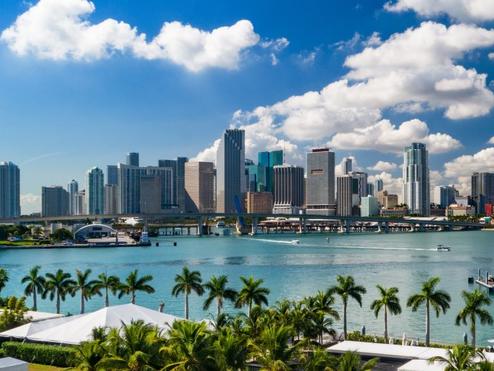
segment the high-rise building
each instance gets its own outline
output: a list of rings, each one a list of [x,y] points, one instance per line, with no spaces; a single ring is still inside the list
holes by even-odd
[[[337,215],[342,216],[352,216],[352,200],[353,180],[352,176],[347,174],[339,177],[337,177]]]
[[[474,172],[471,177],[471,197],[474,205],[476,209],[477,214],[484,214],[485,204],[492,204],[494,201],[494,173],[482,172]]]
[[[368,217],[372,216],[379,215],[379,205],[376,197],[370,196],[366,196],[361,198],[361,210],[360,215],[363,217]]]
[[[75,215],[87,215],[88,213],[87,203],[86,192],[85,190],[81,190],[76,194],[75,211]]]
[[[19,217],[21,213],[20,206],[20,170],[13,162],[0,162],[0,217],[5,218]]]
[[[102,214],[104,210],[104,175],[103,170],[97,167],[94,167],[87,172],[87,196],[88,214],[93,215]]]
[[[185,165],[189,158],[183,157],[177,157],[176,160],[158,160],[158,166],[161,167],[171,168],[173,172],[174,186],[174,191],[172,203],[174,207],[178,207],[182,211],[186,210],[185,209]]]
[[[162,178],[159,174],[153,175],[149,175],[141,174],[140,179],[140,213],[147,214],[157,214],[162,210],[161,206],[162,202]]]
[[[140,199],[140,180],[141,170],[139,167],[122,164],[118,164],[118,190],[119,194],[118,211],[119,214],[139,213]]]
[[[139,153],[134,152],[130,152],[127,154],[126,161],[126,165],[131,166],[139,167]]]
[[[257,186],[257,192],[274,192],[274,166],[283,165],[283,150],[276,150],[274,151],[258,152]]]
[[[246,209],[247,213],[271,214],[273,210],[273,194],[270,192],[247,192],[246,197]]]
[[[302,167],[286,165],[278,165],[274,167],[274,198],[273,213],[284,214],[297,214],[304,205],[304,170]]]
[[[42,210],[41,214],[43,217],[64,216],[68,215],[69,211],[69,193],[61,186],[53,186],[49,187],[42,187]]]
[[[367,183],[367,195],[374,196],[375,196],[375,189],[374,184],[370,183]]]
[[[245,178],[246,186],[245,191],[248,192],[257,192],[257,182],[259,170],[259,166],[255,164],[252,160],[246,159],[245,164]]]
[[[360,204],[360,198],[363,197],[367,196],[367,189],[368,191],[367,183],[368,185],[367,179],[368,175],[364,172],[351,172],[351,175],[353,179],[352,184],[352,190],[353,194],[358,196],[358,200]]]
[[[158,176],[160,179],[161,194],[160,199],[161,201],[160,206],[161,210],[165,210],[169,209],[176,208],[175,195],[176,197],[175,187],[176,185],[173,168],[167,167],[151,167],[147,167],[141,168],[141,175],[154,176]],[[155,196],[154,199],[158,199]],[[142,193],[140,190],[140,194]]]
[[[186,212],[214,212],[215,208],[214,201],[214,164],[211,162],[192,162],[190,161],[185,164],[185,183],[186,205]]]
[[[104,210],[104,214],[111,215],[118,214],[118,185],[114,184],[106,184],[104,190],[105,188],[105,194],[104,199],[105,203]]]
[[[319,148],[307,153],[307,168],[306,191],[306,207],[308,215],[309,214],[334,215],[336,211],[335,196],[335,154],[327,148]]]
[[[77,195],[79,191],[79,186],[77,181],[76,180],[72,180],[67,186],[67,190],[69,194],[69,215],[78,215],[76,211],[76,202]]]
[[[374,187],[374,193],[376,194],[381,191],[383,191],[384,187],[383,180],[379,178],[375,180]]]
[[[107,171],[106,184],[113,185],[117,185],[118,183],[118,169],[117,165],[107,165]]]
[[[425,216],[430,215],[430,190],[429,181],[428,152],[424,143],[413,143],[409,146],[405,147],[404,152],[403,181],[403,201],[408,207],[410,213]]]
[[[436,186],[434,189],[434,203],[440,207],[440,208],[445,209],[450,205],[454,203],[455,203],[456,191],[456,189],[452,186]]]
[[[244,130],[236,129],[227,129],[221,138],[217,152],[216,171],[216,189],[217,195],[216,199],[217,205],[217,212],[222,213],[229,213],[236,212],[237,207],[240,207],[243,192],[245,191],[245,134]]]
[[[346,175],[351,173],[352,171],[352,158],[350,157],[348,157],[344,159],[344,174]]]

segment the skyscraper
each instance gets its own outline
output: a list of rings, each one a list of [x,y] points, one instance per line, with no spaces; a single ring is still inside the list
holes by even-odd
[[[409,146],[405,147],[404,152],[403,181],[403,201],[408,207],[410,213],[425,216],[430,215],[430,197],[429,180],[428,153],[425,144],[419,143],[413,143]]]
[[[334,215],[336,207],[335,200],[335,154],[327,148],[322,148],[318,149],[313,149],[312,152],[307,153],[307,161],[306,206],[308,214]]]
[[[44,217],[60,216],[64,216],[68,215],[69,211],[69,193],[61,186],[52,186],[50,187],[42,187],[42,210],[41,215]]]
[[[273,213],[284,214],[297,214],[304,204],[304,170],[302,167],[287,165],[278,165],[274,167],[274,198]]]
[[[183,157],[177,157],[176,160],[158,160],[158,166],[161,167],[171,168],[173,172],[174,186],[174,193],[172,203],[175,207],[178,207],[181,211],[185,211],[185,165],[189,158]]]
[[[352,216],[352,208],[353,180],[352,176],[347,174],[339,177],[337,177],[337,215],[342,216]]]
[[[490,204],[494,203],[494,173],[482,172],[474,172],[471,177],[471,194],[472,200],[476,209],[477,214],[483,214],[485,211],[485,204],[489,203]]]
[[[127,154],[126,163],[127,165],[132,166],[139,167],[139,153],[134,152],[130,152]]]
[[[153,175],[149,175],[141,174],[140,179],[140,213],[147,214],[159,213],[163,209],[161,208],[162,200],[162,178],[159,174]]]
[[[277,150],[273,151],[258,152],[257,184],[257,192],[274,192],[274,174],[273,170],[274,166],[283,165],[283,150]]]
[[[78,215],[76,208],[77,199],[77,195],[79,191],[79,186],[77,181],[76,180],[72,180],[67,186],[67,190],[69,194],[69,215]]]
[[[87,197],[88,213],[91,215],[102,214],[104,210],[104,174],[102,170],[98,167],[94,167],[88,171],[87,176]]]
[[[450,205],[454,203],[455,203],[456,191],[456,189],[452,186],[436,186],[434,189],[434,203],[438,205],[443,209],[445,209]]]
[[[105,203],[104,210],[104,214],[117,214],[118,212],[118,185],[114,184],[106,184],[105,187],[105,194],[104,199]]]
[[[118,169],[117,165],[107,165],[106,184],[113,185],[119,184],[118,183]]]
[[[384,189],[383,180],[379,178],[375,180],[374,189],[374,193],[376,194]]]
[[[346,157],[344,160],[344,174],[348,174],[352,172],[352,158],[350,157]]]
[[[13,162],[0,162],[0,217],[7,218],[17,217],[21,215],[20,204],[20,170]]]
[[[217,153],[217,159],[216,163],[217,171],[217,180],[216,184],[217,190],[217,212],[222,213],[232,213],[236,211],[236,202],[240,203],[242,198],[242,194],[245,190],[245,134],[244,130],[236,129],[227,129],[221,138]]]
[[[214,199],[214,164],[211,162],[187,162],[185,165],[185,181],[186,203],[186,211],[191,212],[212,212],[215,210]]]
[[[118,213],[122,214],[135,213],[139,213],[140,199],[140,177],[141,171],[139,167],[126,165],[121,163],[117,165],[118,169],[118,190],[119,196],[118,209]]]

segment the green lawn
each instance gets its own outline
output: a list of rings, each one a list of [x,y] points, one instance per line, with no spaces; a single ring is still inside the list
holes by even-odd
[[[28,370],[31,371],[57,371],[64,370],[63,368],[53,367],[54,366],[49,366],[34,364],[29,364],[29,366]]]
[[[4,240],[0,240],[0,246],[32,246],[37,244],[38,242],[39,241],[30,240],[12,241]]]

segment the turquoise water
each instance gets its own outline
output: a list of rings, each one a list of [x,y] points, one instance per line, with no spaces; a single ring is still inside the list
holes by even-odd
[[[77,269],[92,268],[94,276],[103,271],[123,278],[133,269],[154,276],[155,295],[138,294],[137,303],[155,309],[162,299],[166,304],[165,311],[175,315],[183,315],[183,298],[170,296],[174,278],[185,264],[200,271],[205,280],[212,275],[227,274],[234,288],[240,289],[239,275],[251,275],[265,280],[265,285],[271,289],[270,304],[281,298],[298,299],[327,288],[334,283],[337,274],[353,275],[358,283],[363,284],[367,289],[362,309],[352,303],[350,307],[349,328],[358,331],[364,324],[369,333],[382,333],[382,318],[376,319],[368,308],[376,295],[375,284],[399,287],[404,312],[390,319],[390,334],[401,338],[403,332],[410,336],[423,338],[424,311],[413,313],[405,307],[407,297],[419,288],[421,282],[431,275],[441,276],[441,286],[452,295],[452,307],[447,314],[432,320],[432,338],[439,341],[459,342],[467,329],[454,325],[454,319],[462,305],[460,292],[474,287],[467,284],[467,276],[476,274],[478,268],[494,271],[494,250],[491,244],[494,232],[443,232],[380,234],[320,235],[273,235],[253,237],[177,237],[178,247],[171,246],[169,238],[159,238],[160,247],[105,249],[106,248],[43,250],[0,250],[0,266],[8,269],[11,279],[2,295],[21,295],[23,290],[20,280],[34,264],[40,264],[44,273],[61,268],[72,273]],[[203,298],[191,297],[191,316],[197,319],[212,316],[202,310]],[[79,297],[67,299],[62,305],[63,312],[78,313]],[[479,344],[494,337],[494,327],[483,326],[478,329]],[[103,304],[103,298],[95,297],[87,305],[88,310],[99,309]],[[55,304],[45,299],[39,306],[43,311],[54,311]],[[439,252],[435,250],[437,243],[452,246],[452,252]],[[300,239],[300,245],[292,245],[287,242],[293,239]],[[490,310],[494,317],[494,303]],[[227,305],[227,310],[234,311],[232,307]],[[120,302],[115,297],[111,303]]]

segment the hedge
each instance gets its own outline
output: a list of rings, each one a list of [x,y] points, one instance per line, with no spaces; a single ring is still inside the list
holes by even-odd
[[[76,349],[72,347],[68,347],[52,345],[47,345],[31,343],[25,343],[10,341],[2,343],[0,351],[4,353],[5,356],[13,357],[27,362],[60,367],[71,367],[75,366]]]

